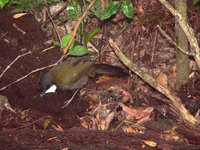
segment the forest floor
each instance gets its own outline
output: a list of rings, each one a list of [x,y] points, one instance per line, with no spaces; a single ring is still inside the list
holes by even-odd
[[[159,100],[165,97],[133,74],[130,79],[102,76],[93,79],[76,96],[72,102],[66,109],[62,109],[63,103],[73,95],[74,91],[66,91],[53,94],[47,94],[42,100],[39,94],[39,80],[40,72],[46,72],[50,69],[41,70],[31,74],[20,81],[9,86],[6,86],[34,70],[54,63],[60,58],[61,54],[58,47],[44,52],[41,51],[51,46],[46,44],[50,39],[56,39],[54,34],[43,30],[37,22],[33,14],[27,14],[19,18],[14,18],[11,12],[12,8],[5,7],[0,13],[0,73],[2,73],[17,57],[30,51],[27,55],[21,57],[10,66],[0,79],[0,88],[6,87],[3,91],[1,88],[0,96],[6,96],[14,112],[0,106],[0,149],[40,149],[44,150],[55,149],[70,149],[74,150],[79,149],[95,150],[120,149],[200,149],[200,131],[188,126],[170,109],[168,105]],[[104,28],[104,34],[102,28],[94,37],[91,42],[97,50],[108,45],[108,38],[111,37],[125,25],[125,22],[129,24],[127,28],[121,33],[115,41],[125,55],[129,58],[133,55],[133,62],[140,65],[141,68],[156,78],[158,82],[168,82],[168,88],[173,89],[176,75],[175,70],[176,58],[175,47],[169,44],[160,34],[155,27],[163,21],[166,22],[160,26],[175,39],[173,17],[163,7],[160,14],[154,11],[161,6],[152,0],[152,9],[145,10],[143,17],[137,14],[142,12],[139,8],[134,20],[128,20],[122,17],[120,13],[111,19],[112,21],[101,22],[94,17],[90,18],[86,25],[86,30],[89,32],[100,26]],[[191,76],[191,81],[179,89],[181,89],[177,94],[191,114],[195,116],[200,107],[200,88],[198,79],[199,75],[197,70],[195,82]],[[120,66],[127,72],[129,71],[118,59],[109,45],[102,55],[102,62],[109,64]],[[200,41],[199,18],[200,14],[196,13],[194,9],[189,8],[189,14],[194,16],[190,21],[198,39]],[[191,67],[195,61],[191,58]],[[102,36],[105,37],[102,43]]]

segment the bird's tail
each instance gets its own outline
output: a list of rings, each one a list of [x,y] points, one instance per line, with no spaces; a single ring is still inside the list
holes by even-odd
[[[117,66],[113,66],[108,64],[94,64],[95,72],[98,74],[104,74],[113,75],[119,77],[126,77],[130,75],[128,73],[123,71],[123,69]]]

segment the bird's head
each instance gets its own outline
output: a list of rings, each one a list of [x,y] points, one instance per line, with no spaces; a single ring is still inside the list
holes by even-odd
[[[46,73],[44,76],[41,72],[40,75],[39,81],[40,91],[40,95],[41,99],[46,93],[52,93],[56,92],[57,87],[52,80],[52,78],[50,72]]]

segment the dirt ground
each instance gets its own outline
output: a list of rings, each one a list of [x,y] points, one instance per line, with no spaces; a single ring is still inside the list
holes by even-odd
[[[86,110],[90,108],[90,103],[81,99],[77,98],[79,95],[76,96],[76,100],[73,101],[67,109],[62,109],[63,103],[72,96],[73,91],[68,91],[51,94],[45,96],[45,99],[41,99],[39,95],[39,87],[38,85],[40,72],[36,72],[17,83],[10,86],[4,90],[0,91],[0,95],[5,95],[16,112],[16,114],[7,110],[2,110],[0,121],[0,149],[41,149],[45,150],[54,149],[70,149],[74,150],[79,149],[84,150],[101,149],[105,150],[110,149],[176,149],[198,149],[200,134],[190,130],[186,127],[182,125],[178,126],[176,130],[183,139],[177,141],[173,139],[167,140],[161,136],[168,129],[163,129],[164,127],[160,127],[153,123],[148,122],[145,126],[146,128],[145,132],[128,132],[107,130],[107,131],[92,130],[84,128],[81,124],[80,118],[86,115]],[[29,51],[32,53],[18,59],[0,79],[0,88],[4,87],[35,69],[55,63],[61,55],[58,48],[42,53],[41,51],[47,48],[44,44],[48,39],[45,32],[43,32],[35,20],[34,15],[26,15],[17,19],[13,18],[13,14],[10,13],[10,8],[5,7],[0,14],[0,35],[2,36],[0,40],[0,72],[2,72],[16,57]],[[149,55],[146,55],[143,60],[148,64]],[[156,145],[154,146],[146,141],[155,141]],[[25,32],[19,31],[15,24]],[[44,129],[45,124],[48,124],[48,128]],[[167,128],[173,126],[170,122]],[[45,73],[48,69],[41,71]],[[132,49],[128,47],[127,49]]]

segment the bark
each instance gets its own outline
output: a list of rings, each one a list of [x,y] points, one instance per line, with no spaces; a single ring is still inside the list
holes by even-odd
[[[176,77],[176,81],[175,88],[176,90],[180,90],[182,84],[184,84],[188,81],[190,68],[189,65],[189,57],[177,49],[176,52],[176,70],[177,68]],[[183,48],[181,49],[188,50],[188,42],[187,37],[184,32],[176,20],[175,27],[176,33],[178,46],[179,46]],[[187,21],[187,0],[175,0],[175,7],[177,11],[178,12],[182,15],[184,20]]]

